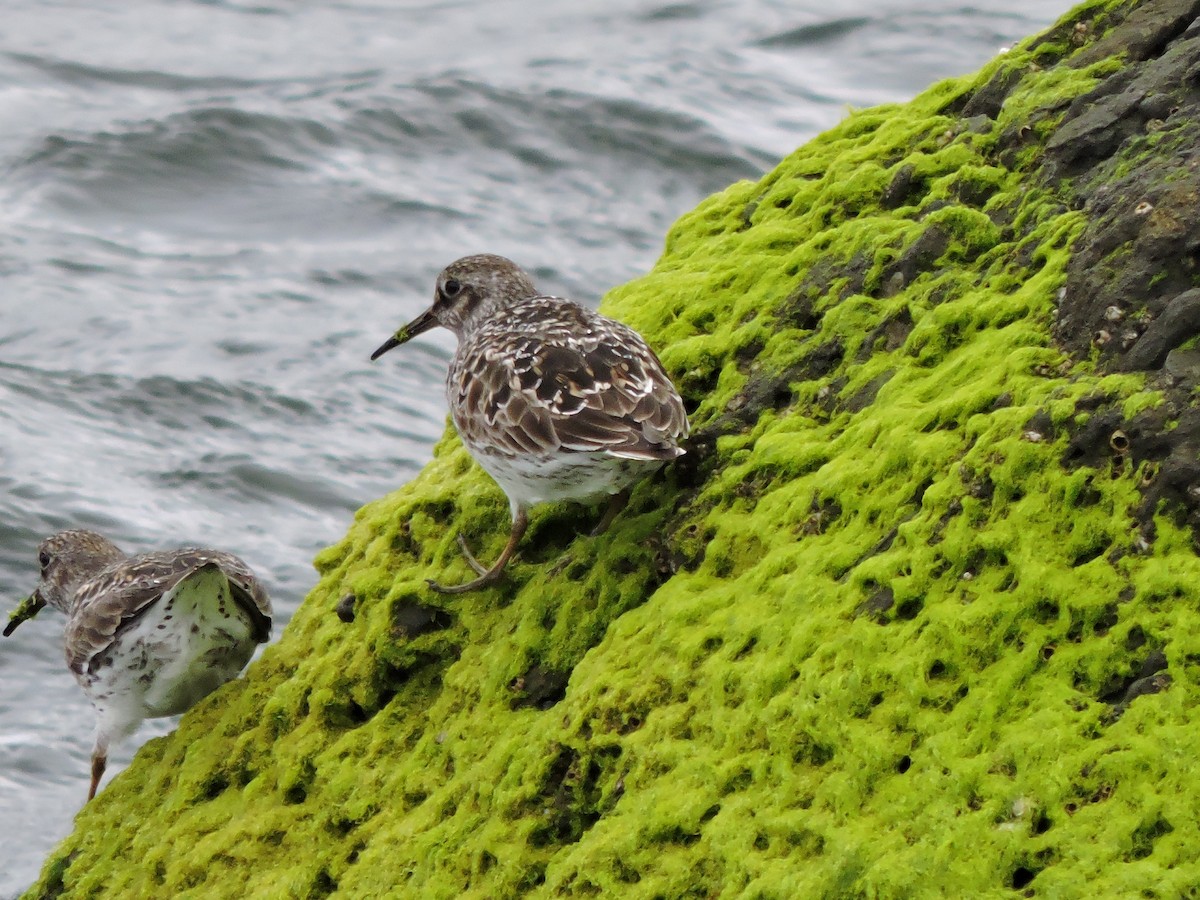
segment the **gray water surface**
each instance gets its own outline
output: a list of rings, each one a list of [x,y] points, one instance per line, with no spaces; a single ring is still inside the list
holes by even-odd
[[[436,271],[459,255],[487,251],[509,255],[533,271],[542,289],[588,301],[652,266],[668,226],[703,197],[738,179],[753,178],[852,108],[906,99],[940,77],[972,71],[1013,40],[1036,31],[1069,6],[1064,0],[1010,0],[1001,10],[942,0],[607,2],[188,2],[184,0],[7,0],[0,26],[0,603],[4,614],[35,585],[37,541],[63,527],[97,528],[132,551],[199,542],[235,551],[265,577],[277,605],[277,634],[315,580],[309,559],[344,533],[357,506],[402,484],[421,468],[445,423],[441,384],[451,346],[449,334],[431,335],[372,365],[368,354],[397,326],[428,304]],[[0,645],[0,896],[28,886],[86,796],[92,712],[62,662],[61,619],[48,611]],[[174,726],[152,722],[113,753],[110,772],[119,771],[143,741]]]

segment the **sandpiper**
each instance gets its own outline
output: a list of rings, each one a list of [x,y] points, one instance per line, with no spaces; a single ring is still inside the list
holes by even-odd
[[[371,360],[436,326],[446,327],[459,341],[447,376],[447,396],[453,420],[468,451],[503,489],[510,503],[512,522],[509,540],[495,563],[487,569],[474,558],[460,534],[458,543],[478,578],[453,587],[429,582],[440,593],[461,593],[485,587],[498,580],[526,530],[528,508],[541,502],[584,501],[615,496],[598,530],[602,530],[620,507],[632,483],[685,452],[680,443],[689,433],[684,403],[653,351],[634,330],[569,300],[540,294],[527,273],[505,257],[485,254],[465,257],[446,267],[438,277],[432,306],[389,338],[371,355]]]
[[[271,626],[271,605],[263,586],[242,560],[226,552],[191,547],[129,556],[98,532],[71,529],[47,538],[38,546],[41,580],[34,593],[21,602],[2,633],[7,636],[47,604],[67,614],[64,638],[67,665],[96,710],[97,721],[88,800],[93,798],[106,766],[109,745],[132,734],[143,719],[180,714],[240,672],[259,643],[267,641]]]

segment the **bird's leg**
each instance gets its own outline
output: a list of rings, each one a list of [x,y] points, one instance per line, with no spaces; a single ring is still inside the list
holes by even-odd
[[[91,801],[96,795],[98,787],[107,765],[108,736],[104,731],[98,729],[91,758],[91,779],[87,800]]]
[[[446,594],[460,594],[484,588],[499,580],[506,565],[513,555],[528,526],[528,517],[525,509],[514,505],[512,524],[509,539],[500,556],[489,569],[485,569],[468,551],[464,541],[460,540],[460,546],[468,562],[479,575],[476,579],[465,584],[449,586],[439,584],[431,580],[426,581],[434,591]]]
[[[87,799],[90,801],[95,797],[101,779],[105,771],[107,763],[107,756],[93,754],[91,761],[91,780]]]
[[[627,504],[630,496],[630,488],[626,488],[611,496],[600,520],[590,533],[591,537],[599,536],[605,532]]]

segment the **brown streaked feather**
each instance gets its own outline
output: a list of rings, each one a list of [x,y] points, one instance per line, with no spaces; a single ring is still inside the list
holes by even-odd
[[[684,453],[678,444],[689,432],[683,403],[654,352],[634,330],[564,299],[534,297],[516,302],[478,328],[459,351],[449,373],[447,386],[456,426],[468,445],[513,456],[529,454],[543,455],[562,450],[584,453],[602,452],[628,459],[667,460]]]
[[[79,587],[75,594],[76,612],[69,618],[65,636],[68,664],[72,671],[81,674],[88,670],[92,662],[110,646],[122,632],[184,577],[206,562],[217,562],[230,582],[232,597],[251,619],[254,639],[261,644],[269,637],[272,611],[266,592],[255,576],[239,558],[225,552],[193,548],[174,551],[157,551],[132,557],[106,567]]]

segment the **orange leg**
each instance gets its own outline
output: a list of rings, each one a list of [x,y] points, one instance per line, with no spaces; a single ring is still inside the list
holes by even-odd
[[[91,779],[88,796],[89,801],[95,797],[101,779],[106,769],[107,759],[106,753],[97,750],[93,753],[91,761]]]
[[[465,584],[449,586],[440,584],[430,580],[426,581],[435,592],[446,594],[460,594],[478,590],[493,584],[501,578],[504,568],[514,554],[528,526],[528,518],[525,509],[518,508],[513,510],[513,519],[509,539],[501,554],[491,568],[486,569],[474,558],[460,534],[459,541],[460,547],[469,564],[479,574],[478,578]]]

